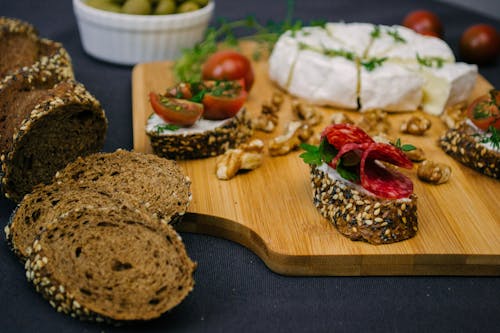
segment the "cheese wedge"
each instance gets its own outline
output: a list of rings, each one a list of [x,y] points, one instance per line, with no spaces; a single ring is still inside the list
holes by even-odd
[[[270,79],[277,83],[281,88],[288,89],[291,78],[291,74],[295,65],[299,52],[298,45],[298,41],[290,36],[290,34],[285,34],[280,37],[273,50],[269,58],[269,71]]]
[[[422,87],[424,80],[418,75],[397,63],[385,62],[371,71],[362,66],[360,70],[360,97],[361,111],[377,109],[382,109],[388,111],[414,111],[419,107],[422,100]]]
[[[332,39],[339,41],[347,49],[354,52],[359,57],[363,57],[369,48],[372,39],[371,34],[375,27],[373,24],[365,23],[345,23],[342,22],[338,23],[327,23],[325,27]]]
[[[463,63],[448,63],[439,68],[420,67],[419,71],[424,79],[422,109],[429,114],[440,115],[446,107],[466,101],[476,82],[478,73],[477,66]]]

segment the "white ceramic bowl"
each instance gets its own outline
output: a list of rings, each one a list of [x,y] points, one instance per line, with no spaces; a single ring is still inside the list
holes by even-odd
[[[173,60],[180,56],[182,50],[193,46],[202,39],[215,7],[214,1],[210,1],[206,6],[198,10],[185,13],[165,15],[133,15],[109,12],[93,8],[85,4],[83,0],[73,0],[73,6],[84,50],[89,54],[99,59],[117,64],[132,65],[143,62],[162,60]]]

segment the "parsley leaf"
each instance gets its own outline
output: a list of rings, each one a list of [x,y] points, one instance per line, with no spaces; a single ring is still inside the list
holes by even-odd
[[[401,150],[404,152],[413,151],[411,150],[416,150],[416,147],[410,144],[402,144],[400,138],[396,139],[395,143],[391,143],[392,145]]]
[[[358,174],[359,172],[354,171],[349,168],[345,166],[341,158],[337,164],[337,166],[336,170],[342,178],[353,182],[357,182],[361,179],[360,178]]]
[[[320,165],[325,162],[326,163],[330,163],[337,154],[337,150],[333,146],[328,143],[326,139],[323,139],[318,147],[316,146],[305,143],[301,143],[300,147],[306,151],[299,156],[299,157],[303,159],[305,163],[313,165]]]

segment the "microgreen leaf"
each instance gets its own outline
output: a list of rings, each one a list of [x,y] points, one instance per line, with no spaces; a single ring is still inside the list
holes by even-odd
[[[384,58],[373,58],[369,59],[366,61],[362,61],[361,64],[367,71],[372,71],[383,64],[387,59],[387,57],[382,57]]]
[[[416,150],[416,147],[410,144],[402,144],[402,143],[400,139],[401,138],[397,138],[395,142],[390,144],[392,144],[392,145],[404,152],[413,151],[411,150]]]
[[[163,133],[165,131],[175,131],[179,129],[180,127],[180,126],[172,124],[161,124],[163,125],[158,125],[156,128],[156,132],[159,134]]]

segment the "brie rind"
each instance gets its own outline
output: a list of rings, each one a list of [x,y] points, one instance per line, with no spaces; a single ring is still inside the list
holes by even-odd
[[[369,48],[366,53],[366,58],[380,58],[387,57],[391,52],[395,52],[395,50],[400,49],[402,54],[406,54],[410,57],[414,58],[414,55],[411,51],[411,46],[416,34],[414,31],[404,27],[396,25],[392,26],[378,25],[379,33],[377,37],[374,37]]]
[[[271,79],[284,89],[288,89],[291,78],[291,74],[295,65],[298,53],[299,53],[298,44],[297,40],[288,35],[284,34],[279,39],[274,47],[269,59],[269,74]]]
[[[340,42],[347,49],[354,52],[359,57],[363,57],[371,43],[371,33],[374,29],[374,25],[367,23],[345,23],[341,22],[339,23],[326,23],[326,29],[332,38]]]
[[[421,67],[419,71],[424,79],[422,109],[429,114],[440,115],[446,107],[466,101],[476,82],[478,72],[477,66],[464,63],[451,63],[445,64],[440,68],[428,67]]]
[[[298,54],[296,62],[292,70],[288,87],[288,92],[295,96],[304,98],[312,102],[316,102],[312,100],[313,94],[323,82],[322,77],[327,65],[327,58],[320,53],[308,50],[300,50]]]
[[[382,109],[388,111],[415,111],[420,105],[422,98],[422,87],[424,80],[418,75],[400,65],[394,63],[386,62],[380,66],[371,71],[369,71],[362,66],[360,70],[360,97],[361,111],[376,109]]]
[[[310,98],[317,103],[323,105],[328,105],[341,108],[356,109],[358,105],[357,100],[358,72],[356,62],[340,57],[333,57],[329,58],[326,58],[326,65],[323,69],[319,87]]]

